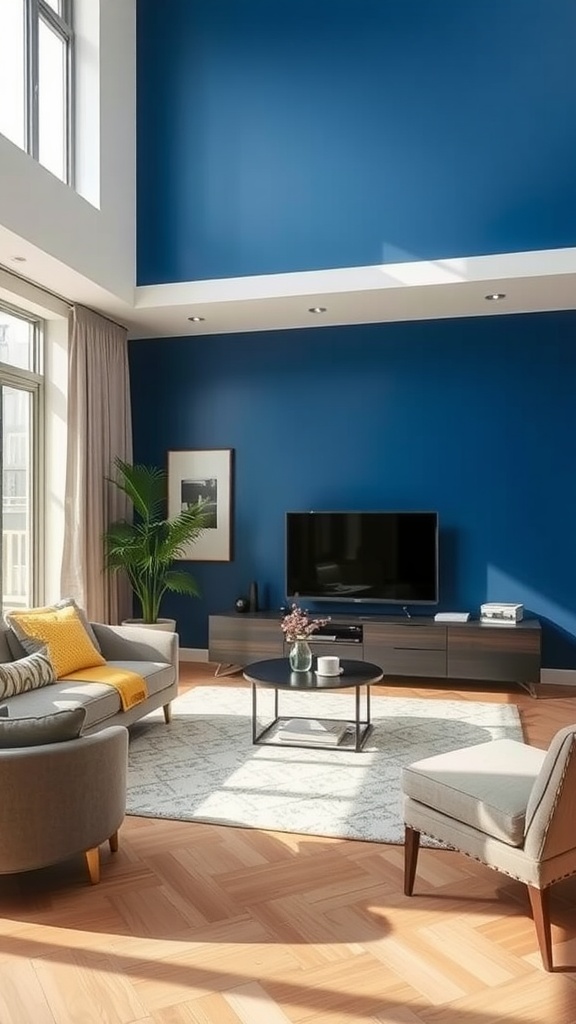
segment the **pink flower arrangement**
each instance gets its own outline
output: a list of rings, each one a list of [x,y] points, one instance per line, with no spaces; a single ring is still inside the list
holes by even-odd
[[[310,619],[306,611],[293,604],[290,613],[285,616],[281,623],[281,628],[285,635],[285,639],[290,642],[308,639],[312,633],[329,622],[330,618],[318,619]]]

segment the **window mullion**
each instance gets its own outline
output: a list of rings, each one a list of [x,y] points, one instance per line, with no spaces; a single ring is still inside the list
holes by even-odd
[[[45,577],[44,561],[38,554],[45,549],[45,511],[43,495],[45,483],[44,479],[45,457],[44,439],[45,433],[42,427],[45,415],[44,406],[44,389],[36,387],[32,394],[31,427],[31,487],[30,504],[32,520],[30,532],[30,563],[29,574],[34,604],[43,599],[44,595]]]
[[[71,86],[75,79],[75,51],[74,38],[71,34],[68,38],[67,52],[66,85],[66,107],[65,111],[66,121],[66,180],[68,185],[75,187],[75,160],[74,156],[75,146],[75,89]],[[64,12],[68,17],[70,13],[65,8]]]
[[[26,5],[26,107],[27,116],[26,121],[27,151],[37,161],[39,154],[39,118],[38,113],[39,91],[38,40],[38,7],[37,0],[27,0]]]
[[[42,17],[50,27],[56,31],[64,40],[69,41],[72,34],[71,22],[69,18],[62,17],[52,7],[41,0],[35,0],[37,8],[38,15]]]

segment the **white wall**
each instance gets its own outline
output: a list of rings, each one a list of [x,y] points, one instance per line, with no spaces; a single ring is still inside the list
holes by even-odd
[[[84,196],[65,185],[4,137],[0,135],[0,226],[125,301],[133,304],[135,277],[136,29],[134,0],[76,0],[78,8],[80,86],[79,99],[84,127],[78,138],[82,153],[79,163],[79,186]],[[99,18],[94,16],[99,4]]]
[[[136,36],[135,0],[76,0],[78,43],[78,191],[70,189],[0,134],[0,243],[5,244],[4,254],[25,252],[27,263],[15,265],[14,270],[30,275],[52,290],[66,295],[67,270],[72,271],[75,284],[80,276],[133,306],[135,279]],[[43,599],[50,602],[60,596],[60,569],[62,552],[66,438],[68,305],[43,290],[0,269],[0,298],[43,317],[46,322],[45,404],[44,437],[46,464],[44,499],[45,553]]]

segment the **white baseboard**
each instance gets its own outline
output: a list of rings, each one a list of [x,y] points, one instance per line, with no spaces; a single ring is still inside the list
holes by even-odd
[[[546,668],[542,668],[540,675],[540,680],[541,684],[550,684],[566,686],[576,686],[576,670]]]
[[[180,648],[179,655],[180,660],[184,662],[207,662],[209,661],[207,649]]]

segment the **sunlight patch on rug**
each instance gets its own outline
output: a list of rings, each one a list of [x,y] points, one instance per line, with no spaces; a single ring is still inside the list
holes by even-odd
[[[161,709],[131,727],[129,758],[127,814],[239,826],[267,830],[394,843],[403,843],[400,779],[402,766],[424,757],[497,738],[523,739],[518,709],[510,704],[372,696],[372,719],[374,729],[361,753],[341,749],[327,750],[251,745],[251,690],[246,687],[195,687],[172,703],[173,721],[166,726]],[[290,693],[280,693],[280,714],[353,719],[353,693]],[[273,691],[261,690],[258,707],[263,719],[272,709]]]

